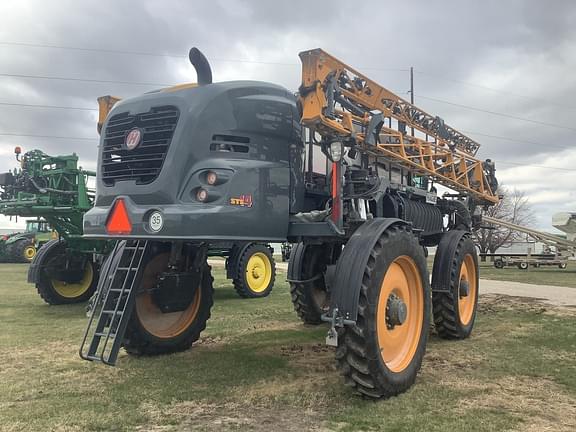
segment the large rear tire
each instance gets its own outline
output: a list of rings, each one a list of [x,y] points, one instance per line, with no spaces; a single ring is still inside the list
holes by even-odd
[[[433,312],[436,329],[439,336],[445,339],[465,339],[471,334],[475,321],[479,289],[479,276],[477,255],[475,246],[469,235],[462,231],[449,231],[444,236],[438,247],[434,262],[432,278],[433,296]]]
[[[37,256],[43,260],[38,264],[42,269],[36,282],[36,287],[39,295],[47,304],[54,305],[71,304],[85,302],[92,296],[96,289],[98,280],[98,270],[90,255],[86,255],[84,260],[80,260],[84,265],[84,269],[78,272],[75,268],[65,269],[70,266],[69,257],[65,243],[61,242],[55,247],[51,247],[46,254]],[[75,255],[74,259],[78,259],[78,255]]]
[[[20,263],[30,263],[34,258],[37,252],[35,244],[28,239],[22,239],[13,244],[10,252],[12,256],[12,261]]]
[[[213,303],[213,280],[210,267],[206,262],[203,263],[199,287],[196,287],[196,292],[187,308],[180,312],[163,313],[154,301],[151,290],[157,282],[158,275],[168,269],[169,252],[160,250],[148,258],[146,263],[141,264],[145,266],[132,313],[128,324],[123,343],[124,347],[129,354],[138,355],[156,355],[183,351],[189,349],[194,342],[198,340],[208,321]]]
[[[275,262],[270,249],[267,245],[255,243],[247,247],[242,253],[237,262],[238,267],[233,282],[234,287],[239,296],[243,298],[260,298],[267,297],[271,292],[274,286],[275,278]]]
[[[339,343],[336,353],[337,362],[347,384],[363,395],[373,398],[387,398],[406,391],[414,382],[421,365],[427,343],[430,314],[430,294],[425,257],[422,249],[414,235],[401,226],[392,226],[384,232],[373,248],[364,269],[356,324],[345,327],[339,331]]]

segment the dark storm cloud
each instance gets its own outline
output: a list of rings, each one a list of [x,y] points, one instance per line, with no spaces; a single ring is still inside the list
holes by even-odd
[[[572,72],[576,66],[575,31],[576,8],[571,1],[540,2],[536,1],[400,1],[329,2],[293,0],[289,2],[257,1],[158,1],[146,0],[82,2],[68,0],[42,1],[3,0],[0,4],[0,42],[19,42],[165,54],[183,57],[133,55],[0,45],[0,73],[170,84],[196,79],[185,57],[192,44],[201,48],[212,62],[215,80],[252,79],[276,82],[296,91],[301,77],[297,52],[316,47],[324,48],[408,99],[408,73],[399,70],[415,66],[416,103],[432,114],[442,116],[450,125],[468,132],[483,145],[479,156],[499,160],[499,171],[510,187],[516,185],[533,195],[535,203],[542,202],[542,193],[557,200],[537,205],[542,225],[547,225],[551,206],[571,206],[576,210],[576,200],[569,190],[576,179],[576,172],[545,170],[529,167],[515,168],[506,162],[568,167],[576,166],[575,131],[541,125],[470,110],[427,99],[432,98],[574,128],[576,80]],[[49,153],[79,152],[85,166],[93,168],[97,152],[96,112],[0,106],[0,132],[94,138],[94,141],[0,136],[0,155],[10,153],[12,145],[43,149]],[[96,98],[106,93],[126,97],[157,87],[0,77],[0,102],[39,104],[96,108]],[[14,166],[11,157],[1,156],[0,170]],[[472,133],[507,136],[515,141],[486,137]],[[551,193],[558,190],[567,191],[563,196]],[[251,59],[254,63],[234,61]]]

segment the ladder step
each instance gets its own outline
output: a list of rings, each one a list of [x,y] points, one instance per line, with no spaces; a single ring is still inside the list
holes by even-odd
[[[129,267],[118,267],[117,270],[120,271],[135,271],[138,269],[133,267],[131,267],[133,268]]]
[[[85,355],[84,358],[89,360],[96,361],[100,361],[102,360],[101,357],[90,355]]]
[[[95,335],[94,336],[102,337],[106,337],[108,336],[112,339],[114,339],[116,335],[117,334],[113,333],[108,334],[104,332],[97,332],[93,334]]]
[[[125,289],[119,288],[111,288],[107,291],[112,292],[120,292],[125,291],[123,292],[127,293],[131,290],[129,288]]]
[[[123,315],[123,311],[106,310],[102,310],[101,314],[114,315]]]

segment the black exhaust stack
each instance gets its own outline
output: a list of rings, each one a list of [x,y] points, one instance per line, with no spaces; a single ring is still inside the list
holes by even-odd
[[[189,59],[191,63],[195,69],[197,74],[197,82],[199,86],[210,84],[212,83],[212,72],[208,61],[201,51],[195,47],[192,47],[189,53]]]

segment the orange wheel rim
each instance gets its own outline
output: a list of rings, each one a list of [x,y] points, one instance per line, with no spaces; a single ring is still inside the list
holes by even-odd
[[[409,366],[417,351],[421,336],[424,318],[424,291],[419,271],[413,259],[407,256],[400,256],[391,263],[383,279],[378,300],[376,320],[377,324],[377,337],[382,360],[392,372],[401,372]],[[405,316],[402,324],[391,322],[391,302],[401,302],[405,307]]]
[[[474,259],[472,255],[468,254],[464,258],[461,266],[458,291],[458,305],[460,320],[462,325],[466,325],[471,321],[474,312],[477,294],[477,287],[476,268]],[[468,284],[469,289],[467,295],[462,295],[460,285],[463,281]]]
[[[177,312],[163,313],[154,302],[150,290],[154,288],[158,275],[162,272],[166,270],[169,257],[169,253],[158,255],[149,261],[144,271],[141,287],[142,293],[137,295],[136,304],[136,311],[138,319],[145,330],[154,336],[159,338],[166,339],[176,337],[181,334],[192,325],[197,316],[201,301],[201,287],[198,287],[195,295],[189,306],[183,311]]]

